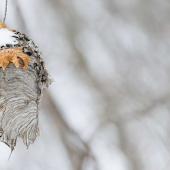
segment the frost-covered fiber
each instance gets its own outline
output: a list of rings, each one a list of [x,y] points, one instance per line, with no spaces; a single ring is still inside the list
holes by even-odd
[[[5,28],[6,29],[0,29],[0,50],[8,49],[13,48],[22,48],[23,52],[29,56],[31,60],[29,66],[27,70],[20,68],[16,68],[12,63],[4,70],[0,67],[0,140],[5,143],[13,150],[16,145],[17,138],[20,137],[22,138],[24,143],[27,147],[34,142],[36,138],[39,133],[38,124],[38,108],[41,95],[43,88],[48,86],[50,82],[48,78],[48,74],[45,68],[44,63],[41,57],[41,55],[36,45],[25,35],[15,31],[11,31]]]

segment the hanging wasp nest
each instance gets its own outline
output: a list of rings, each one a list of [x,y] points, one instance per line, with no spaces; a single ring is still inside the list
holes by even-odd
[[[0,31],[0,140],[9,146],[12,150],[15,148],[17,139],[18,137],[22,138],[23,142],[27,147],[34,142],[36,138],[39,133],[38,124],[38,108],[42,91],[45,86],[46,88],[49,84],[48,74],[45,68],[44,63],[41,57],[37,46],[25,35],[19,32],[13,31],[6,28],[1,28]]]

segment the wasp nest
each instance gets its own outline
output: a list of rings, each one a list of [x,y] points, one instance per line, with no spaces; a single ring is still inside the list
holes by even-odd
[[[18,137],[22,138],[24,143],[27,147],[34,142],[39,132],[38,125],[38,108],[41,95],[43,88],[48,86],[49,84],[48,74],[46,70],[40,53],[37,46],[25,35],[19,32],[13,31],[6,28],[1,28],[0,31],[0,140],[9,146],[12,150],[15,148],[17,139]]]

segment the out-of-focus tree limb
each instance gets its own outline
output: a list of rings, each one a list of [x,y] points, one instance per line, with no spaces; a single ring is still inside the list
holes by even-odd
[[[78,133],[75,132],[68,124],[65,120],[62,115],[62,112],[52,98],[49,92],[47,90],[44,95],[44,98],[42,104],[42,108],[45,112],[49,113],[49,117],[50,115],[55,121],[57,130],[58,128],[59,133],[64,144],[68,152],[70,158],[72,162],[73,169],[76,170],[84,170],[84,164],[88,162],[85,161],[88,161],[93,164],[92,166],[96,168],[93,170],[97,170],[98,169],[97,166],[98,166],[94,156],[89,145],[89,144],[82,140]]]

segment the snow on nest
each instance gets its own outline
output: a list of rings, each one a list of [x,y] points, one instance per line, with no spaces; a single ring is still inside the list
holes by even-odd
[[[11,31],[5,28],[6,29],[0,29],[0,46],[2,46],[8,44],[17,44],[18,43],[16,39],[13,37],[11,36],[15,36],[14,32]]]

